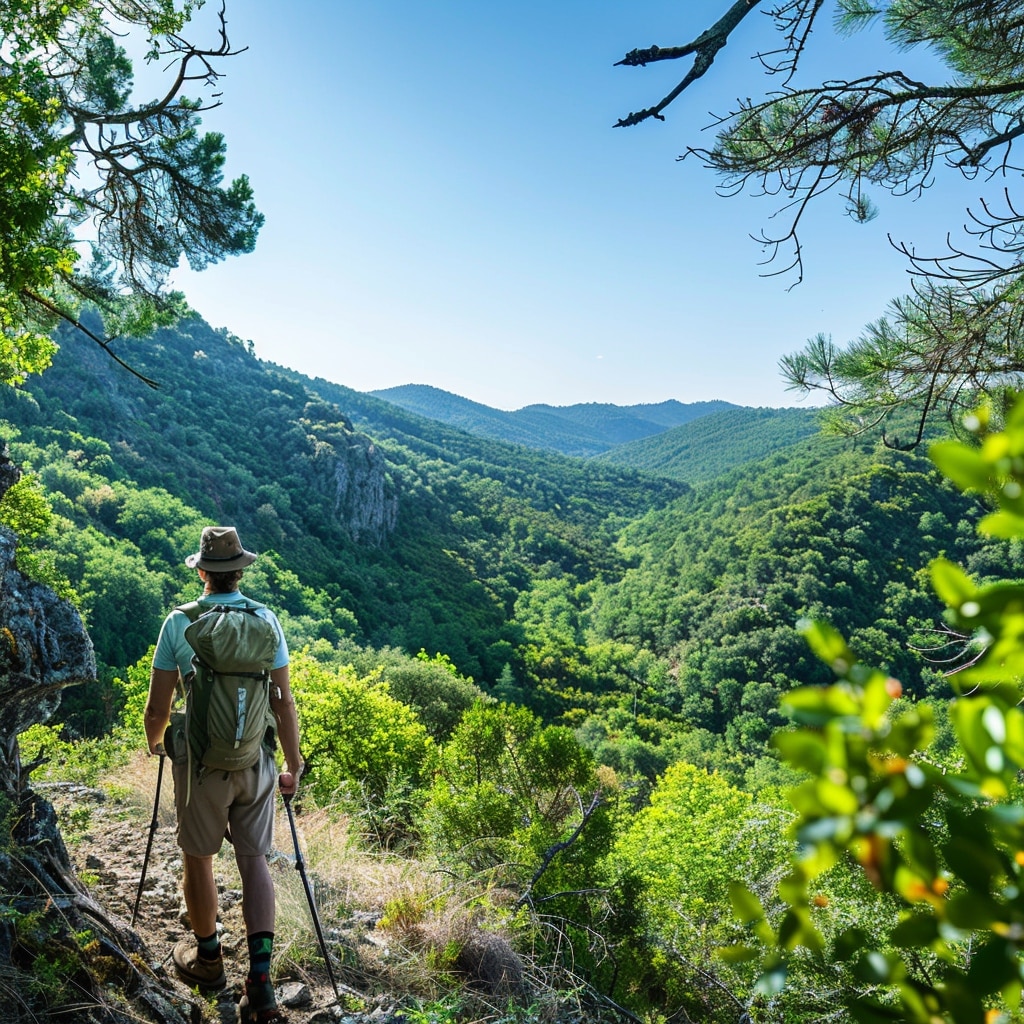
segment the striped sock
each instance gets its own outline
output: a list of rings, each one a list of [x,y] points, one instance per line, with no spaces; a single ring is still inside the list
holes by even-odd
[[[248,952],[250,963],[248,979],[255,984],[269,984],[269,975],[273,944],[274,933],[270,932],[251,933],[247,938]]]
[[[217,960],[221,955],[221,946],[216,929],[212,935],[205,937],[196,936],[197,941],[199,958],[205,960]]]

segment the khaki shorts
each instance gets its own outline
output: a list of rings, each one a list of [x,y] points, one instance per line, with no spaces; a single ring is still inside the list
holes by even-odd
[[[218,854],[227,832],[238,856],[265,856],[272,851],[277,769],[272,753],[263,748],[260,758],[252,768],[229,772],[203,768],[198,774],[193,770],[189,787],[189,767],[186,761],[172,763],[177,821],[177,841],[184,853],[198,858]]]

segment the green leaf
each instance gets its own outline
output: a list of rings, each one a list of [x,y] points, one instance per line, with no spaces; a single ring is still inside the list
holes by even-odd
[[[891,983],[893,976],[892,964],[888,958],[876,949],[864,953],[853,965],[853,974],[860,980],[873,985],[885,985]]]
[[[784,966],[779,965],[763,973],[758,979],[755,986],[757,992],[767,997],[775,996],[782,992],[785,987],[787,973]]]
[[[841,634],[825,622],[805,619],[798,622],[797,629],[803,635],[814,652],[821,660],[830,666],[837,675],[844,676],[851,670],[857,659],[850,650]]]
[[[892,932],[890,937],[893,944],[898,947],[919,947],[930,946],[939,936],[939,929],[937,919],[930,914],[920,913],[914,913],[902,920]]]
[[[947,1009],[948,1017],[957,1024],[982,1024],[985,1020],[985,1008],[980,996],[980,992],[975,990],[972,982],[957,974],[951,974],[945,978],[942,986],[944,999]]]
[[[993,923],[1003,917],[1004,911],[994,900],[976,892],[960,893],[949,901],[946,908],[946,917],[953,926],[966,931],[990,929]]]
[[[840,961],[849,961],[859,954],[869,942],[868,936],[863,929],[856,927],[850,927],[838,935],[834,942],[833,949],[835,958]]]
[[[827,749],[825,740],[821,735],[803,730],[776,732],[771,739],[772,744],[789,764],[817,775],[826,763]]]
[[[800,721],[816,724],[822,724],[836,717],[846,717],[859,715],[860,703],[847,685],[838,685],[829,687],[804,687],[785,694],[781,699],[782,705]]]
[[[758,958],[763,954],[763,950],[753,947],[742,945],[734,945],[727,947],[723,947],[716,950],[716,956],[720,959],[727,963],[734,964],[749,962]]]
[[[943,474],[963,490],[987,491],[992,485],[989,467],[977,449],[955,441],[943,441],[933,444],[929,450],[929,456]]]
[[[991,536],[1006,539],[1011,539],[1024,536],[1024,517],[1004,509],[985,516],[978,525],[978,532]]]
[[[753,893],[741,882],[732,879],[729,884],[729,895],[736,917],[744,924],[750,924],[756,921],[765,919],[765,913],[758,897]]]
[[[893,1024],[893,1022],[906,1022],[908,1018],[897,1008],[881,1004],[866,997],[862,997],[848,1001],[848,1008],[851,1015],[859,1024]]]
[[[1020,978],[1020,969],[1016,944],[996,936],[972,954],[967,975],[967,989],[974,996],[1000,991],[1004,986]]]
[[[936,558],[931,564],[931,573],[933,586],[938,596],[951,608],[958,609],[966,602],[975,597],[977,589],[969,577],[957,566],[945,558]]]

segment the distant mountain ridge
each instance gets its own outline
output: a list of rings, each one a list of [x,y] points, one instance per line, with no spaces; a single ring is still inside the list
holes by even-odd
[[[653,436],[711,414],[741,407],[719,400],[686,404],[673,400],[657,403],[622,406],[606,403],[587,403],[564,406],[536,404],[512,411],[499,410],[428,385],[410,384],[369,392],[373,396],[417,414],[481,436],[578,457],[597,455],[621,444]]]

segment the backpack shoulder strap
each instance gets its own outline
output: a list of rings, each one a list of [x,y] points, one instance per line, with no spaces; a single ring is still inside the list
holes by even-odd
[[[250,598],[244,598],[244,604],[231,605],[211,604],[204,604],[199,601],[193,601],[183,605],[177,606],[175,610],[182,611],[192,623],[204,612],[213,610],[217,608],[223,608],[229,610],[241,610],[254,612],[267,606]]]
[[[179,611],[186,615],[190,622],[195,622],[202,610],[200,603],[197,601],[193,601],[180,606],[177,606],[175,610]]]

